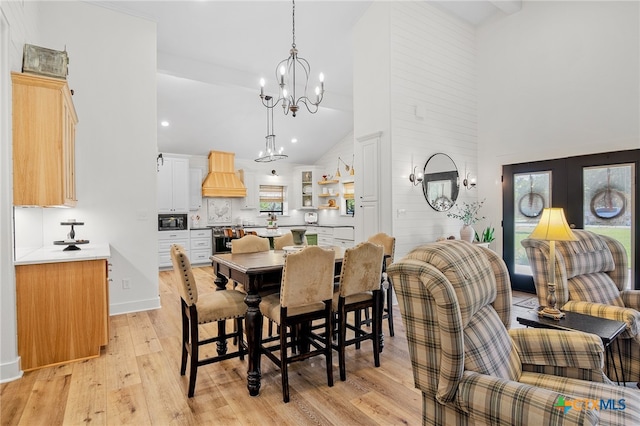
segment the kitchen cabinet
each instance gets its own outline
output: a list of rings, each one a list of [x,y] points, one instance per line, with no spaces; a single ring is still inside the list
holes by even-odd
[[[21,358],[21,367],[25,371],[69,361],[100,356],[100,347],[108,344],[109,336],[108,287],[108,263],[106,259],[20,265],[15,266],[16,282],[18,340],[18,352]]]
[[[294,188],[295,203],[299,209],[317,209],[316,195],[317,185],[315,182],[318,178],[318,172],[313,168],[307,168],[309,167],[301,168],[299,167],[295,169]]]
[[[12,73],[13,93],[13,204],[35,206],[65,206],[72,207],[77,204],[75,166],[75,133],[78,120],[69,89],[66,80],[20,73]]]
[[[203,173],[201,168],[189,168],[189,210],[194,211],[199,210],[202,206],[202,177]]]
[[[179,230],[177,231],[158,231],[158,251],[159,267],[171,267],[172,263],[170,251],[172,244],[178,244],[182,246],[190,257],[190,231],[186,230]]]
[[[163,156],[163,162],[158,166],[157,195],[159,213],[188,213],[189,209],[189,160],[186,158]]]
[[[210,229],[202,229],[190,230],[190,260],[192,264],[211,263],[210,258],[212,254],[212,230]]]

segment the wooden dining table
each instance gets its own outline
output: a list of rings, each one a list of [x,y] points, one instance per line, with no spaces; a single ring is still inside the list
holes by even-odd
[[[263,322],[263,317],[259,309],[261,298],[259,291],[270,286],[279,286],[282,278],[282,271],[285,259],[285,252],[281,250],[269,250],[271,251],[243,254],[223,253],[210,256],[212,263],[216,286],[218,290],[225,290],[228,280],[232,280],[243,285],[247,292],[245,302],[248,307],[245,321],[248,357],[248,365],[247,386],[251,397],[259,394],[261,382],[261,345]],[[340,247],[331,247],[335,253],[335,276],[340,274],[345,249]]]

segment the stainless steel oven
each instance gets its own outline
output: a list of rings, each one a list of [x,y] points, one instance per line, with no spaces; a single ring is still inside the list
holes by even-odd
[[[158,214],[158,231],[166,231],[187,230],[188,228],[187,214]]]

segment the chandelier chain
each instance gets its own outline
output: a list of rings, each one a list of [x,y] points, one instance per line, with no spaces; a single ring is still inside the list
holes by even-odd
[[[292,48],[296,49],[295,36],[295,0],[293,0],[292,3],[293,3],[292,12]]]

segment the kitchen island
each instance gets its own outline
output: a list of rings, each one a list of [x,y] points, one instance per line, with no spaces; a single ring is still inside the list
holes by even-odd
[[[110,256],[109,244],[90,244],[74,251],[64,251],[62,246],[47,246],[31,250],[20,250],[15,259],[18,339],[18,353],[21,358],[21,369],[26,371],[76,360],[99,357],[101,347],[108,344],[109,334],[108,263]]]

